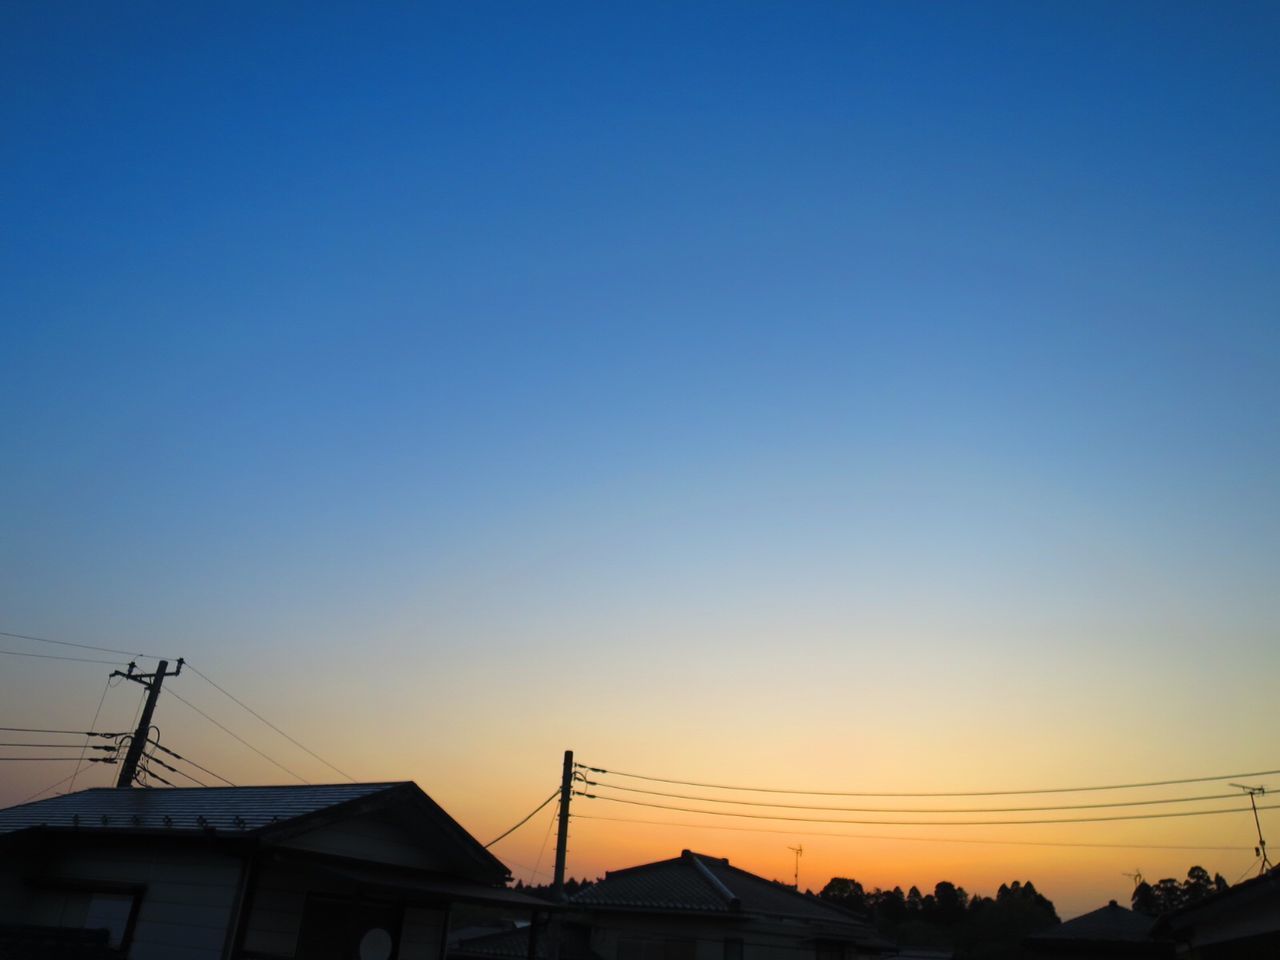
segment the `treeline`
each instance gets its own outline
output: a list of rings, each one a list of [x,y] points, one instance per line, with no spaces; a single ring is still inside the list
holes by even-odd
[[[1131,897],[1131,904],[1134,911],[1153,916],[1160,916],[1204,899],[1229,887],[1228,882],[1218,873],[1211,878],[1207,870],[1200,866],[1192,866],[1188,872],[1186,879],[1180,882],[1172,878],[1162,879],[1153,884],[1143,881],[1136,886]]]
[[[967,894],[964,888],[947,881],[937,882],[932,893],[924,894],[914,885],[905,894],[901,888],[865,890],[858,881],[848,878],[834,878],[818,893],[819,898],[864,916],[881,935],[899,945],[954,950],[957,957],[975,960],[999,960],[1019,956],[1023,938],[1056,925],[1060,921],[1052,902],[1037,891],[1032,881],[1002,884],[994,897]]]
[[[553,900],[550,884],[526,885],[517,879],[514,889],[523,893],[549,901]],[[584,878],[580,880],[573,878],[567,878],[564,883],[564,890],[566,897],[572,897],[581,891],[594,885],[595,881]]]

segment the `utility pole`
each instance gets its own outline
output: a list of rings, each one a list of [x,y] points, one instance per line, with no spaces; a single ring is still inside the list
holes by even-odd
[[[553,900],[561,903],[566,899],[564,893],[564,878],[566,861],[569,815],[574,769],[573,750],[566,750],[564,754],[560,800],[556,851],[552,892]]]
[[[1256,796],[1260,794],[1266,794],[1266,786],[1251,786],[1234,783],[1228,784],[1246,791],[1249,796],[1258,837],[1258,845],[1255,849],[1255,854],[1261,859],[1260,876],[1266,874],[1271,866],[1268,856],[1265,840],[1262,833],[1256,805]]]
[[[153,715],[163,681],[166,676],[178,676],[185,661],[180,657],[177,661],[177,669],[167,674],[168,661],[160,660],[155,673],[145,674],[135,672],[136,665],[133,661],[129,663],[127,672],[113,671],[111,677],[117,676],[141,684],[147,691],[147,697],[139,719],[139,724],[132,737],[116,783],[116,788],[131,787],[136,775],[137,767],[148,739]]]
[[[565,902],[564,882],[567,848],[569,813],[575,773],[572,749],[564,752],[560,798],[556,853],[552,889],[552,900],[558,904]],[[560,915],[558,911],[550,917],[547,932],[547,960],[560,960],[561,950],[562,924]],[[533,935],[531,931],[530,938],[532,943]]]

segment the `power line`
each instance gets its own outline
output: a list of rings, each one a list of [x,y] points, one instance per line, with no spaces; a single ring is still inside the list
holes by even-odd
[[[120,733],[39,728],[20,728],[0,726],[0,731],[31,733],[62,734],[77,736],[114,738],[124,735]]]
[[[59,756],[49,757],[39,756],[35,757],[25,756],[0,756],[0,761],[48,762],[55,761],[79,761],[79,758],[72,756]],[[86,759],[86,762],[95,763],[104,763],[113,764],[117,761],[115,757],[109,757],[99,758],[91,757]]]
[[[121,666],[121,661],[117,661],[60,655],[40,654],[28,652],[8,650],[0,650],[0,654],[47,660],[65,661],[117,666]]]
[[[878,792],[828,791],[715,784],[649,776],[608,770],[579,763],[578,768],[596,773],[677,785],[736,791],[817,796],[858,797],[965,797],[1000,796],[1101,791],[1211,782],[1225,780],[1268,776],[1280,774],[1280,769],[1135,783],[1010,790],[935,792]]]
[[[109,745],[85,745],[70,743],[33,743],[1,742],[0,747],[51,748],[90,749],[103,751],[114,750],[116,747]]]
[[[748,827],[706,823],[702,824],[575,814],[575,819],[740,832],[764,833],[791,836],[811,836],[849,839],[993,845],[1144,849],[1175,850],[1245,851],[1253,848],[1242,846],[1132,844],[1053,841],[1009,840],[966,838],[923,837],[807,831],[760,827]]]
[[[171,788],[176,786],[171,782],[158,774],[156,774],[143,764],[139,769],[138,773],[148,779],[153,778]],[[144,782],[143,786],[150,786]]]
[[[858,807],[841,807],[726,799],[651,790],[583,779],[586,785],[662,797],[741,806],[762,807],[817,811],[909,814],[1006,813],[1108,808],[1153,805],[1227,799],[1238,797],[1239,793],[1230,793],[1179,798],[1165,798],[1097,803],[991,808],[977,808],[971,807],[943,809],[918,808]]]
[[[165,769],[184,777],[202,787],[208,787],[209,785],[189,774],[169,764],[155,756],[154,751],[147,755],[148,762],[156,763]]]
[[[18,804],[20,806],[29,803],[43,794],[55,789],[65,783],[71,780],[77,775],[74,771],[73,774],[68,775],[60,780],[32,794]]]
[[[192,664],[187,663],[187,667],[200,678],[223,694],[281,736],[329,768],[353,783],[358,781],[354,778],[319,755],[291,736],[210,678]]]
[[[154,747],[177,759],[186,763],[225,783],[229,786],[237,786],[232,782],[224,777],[162,745],[152,740]]]
[[[111,676],[108,676],[103,688],[101,696],[90,725],[90,731],[95,729],[107,693],[111,688]],[[68,792],[74,789],[74,785],[87,750],[91,736],[87,734],[85,738],[84,745],[80,753],[77,765],[73,772]]]
[[[294,772],[259,749],[196,706],[169,688],[163,688],[163,692],[172,696],[209,721],[242,744],[286,773],[305,784],[310,784],[307,780]]]
[[[561,793],[558,788],[545,800],[536,807],[533,811],[523,818],[512,827],[487,844],[484,845],[486,849],[494,845],[526,823]]]
[[[1134,814],[1114,816],[1083,818],[1047,818],[1023,820],[933,821],[918,820],[908,821],[814,818],[718,811],[711,811],[596,795],[582,791],[575,791],[576,795],[592,799],[601,799],[616,803],[713,816],[812,823],[827,823],[865,825],[920,826],[969,826],[1024,825],[1059,823],[1085,823],[1158,819],[1244,812],[1248,812],[1248,808],[1223,808],[1211,810],[1170,812],[1153,814]],[[1280,809],[1280,803],[1257,808],[1262,809]]]
[[[149,654],[61,640],[57,640],[36,636],[4,631],[0,631],[0,636],[75,648],[120,654],[126,656],[147,659],[165,659],[165,657]]]

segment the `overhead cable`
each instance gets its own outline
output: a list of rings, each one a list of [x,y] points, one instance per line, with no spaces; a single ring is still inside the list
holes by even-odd
[[[119,649],[62,640],[56,640],[43,637],[4,631],[0,631],[0,636],[62,646],[119,654],[125,656],[147,659],[169,659],[162,656]]]
[[[1007,790],[930,792],[892,792],[836,791],[730,785],[690,781],[628,773],[575,763],[578,768],[597,773],[668,784],[734,791],[815,796],[854,797],[958,797],[1003,796],[1058,793],[1086,792],[1154,787],[1260,777],[1280,774],[1280,769],[1133,783]]]
[[[120,666],[123,662],[110,660],[47,654],[40,654],[22,651],[0,650],[0,654],[48,660],[88,663],[103,665]]]
[[[932,808],[846,807],[780,803],[763,801],[738,800],[665,792],[625,786],[586,779],[582,781],[592,786],[662,797],[741,806],[777,808],[816,811],[873,813],[918,814],[1009,813],[1108,808],[1183,803],[1236,798],[1240,796],[1239,792],[1176,798],[1164,798],[1096,803],[1011,807],[967,807],[943,809]]]
[[[258,755],[294,778],[305,784],[310,784],[307,780],[247,741],[242,737],[168,687],[162,687],[162,691],[178,700]]]
[[[284,731],[213,680],[189,662],[185,665],[199,677],[252,715],[264,724],[321,763],[353,783],[358,781],[354,778],[312,750]]]
[[[512,833],[527,822],[560,794],[560,790],[558,788],[545,800],[536,807],[533,811],[523,818],[513,826],[493,840],[484,845],[486,849],[494,845]]]
[[[843,833],[815,831],[796,831],[789,828],[748,827],[706,823],[692,823],[590,815],[574,813],[573,819],[725,831],[763,833],[791,836],[811,836],[848,839],[991,845],[1108,848],[1175,850],[1203,850],[1235,852],[1253,850],[1251,846],[1179,845],[1016,840],[900,836],[877,834]]]
[[[57,761],[77,761],[78,757],[72,756],[0,756],[0,761],[48,762]],[[90,757],[85,758],[85,762],[115,764],[116,757],[106,757],[102,758]]]
[[[82,731],[40,728],[26,728],[4,727],[0,726],[0,731],[14,732],[58,734],[63,734],[77,736],[114,738],[124,735],[120,733],[110,732]]]
[[[155,741],[150,741],[154,747],[177,759],[186,763],[217,779],[222,781],[229,786],[236,786],[236,784],[192,760]],[[204,787],[209,785],[202,784]]]
[[[1048,818],[1013,820],[972,820],[968,821],[932,820],[876,820],[816,818],[720,811],[712,811],[604,796],[576,790],[575,795],[593,799],[601,799],[616,803],[713,816],[777,821],[863,825],[926,826],[970,826],[1025,825],[1060,823],[1083,823],[1159,819],[1232,813],[1249,812],[1249,807],[1220,808],[1211,810],[1183,811],[1150,814],[1134,814],[1098,817],[1072,818]],[[1257,808],[1260,809],[1280,809],[1280,803]]]

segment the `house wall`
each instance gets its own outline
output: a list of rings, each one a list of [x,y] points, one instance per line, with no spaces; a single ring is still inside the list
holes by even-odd
[[[750,918],[683,917],[678,915],[613,914],[591,916],[591,949],[603,960],[759,960],[819,960],[818,949],[813,941],[814,931],[809,925],[782,921],[762,923]],[[854,960],[859,954],[852,944],[833,944],[821,953],[822,959]],[[725,945],[729,941],[740,941],[741,953]]]
[[[341,896],[303,866],[280,863],[266,863],[260,867],[250,895],[243,948],[245,953],[262,957],[294,958],[308,895],[330,893]],[[445,908],[406,907],[400,933],[400,960],[440,960],[440,947],[446,913]]]
[[[0,901],[0,922],[56,926],[82,926],[90,903],[87,892],[58,888],[58,880],[80,885],[102,882],[104,886],[129,885],[144,887],[128,957],[132,960],[217,960],[221,955],[240,877],[241,863],[239,857],[177,844],[168,847],[153,842],[142,845],[109,845],[41,851],[39,858],[6,857],[0,889],[8,886],[14,893]],[[47,882],[34,885],[23,882],[20,877],[36,873]]]
[[[674,916],[614,915],[607,918],[594,918],[591,927],[591,949],[604,960],[651,960],[731,960],[733,947],[726,947],[726,941],[741,941],[741,960],[815,960],[817,953],[812,942],[799,942],[813,935],[808,929],[798,929],[793,933],[731,918],[697,918],[693,916]],[[854,956],[850,950],[845,957]]]
[[[315,829],[280,842],[281,847],[428,870],[448,871],[449,864],[425,844],[422,839],[396,823],[374,814],[347,819]]]

